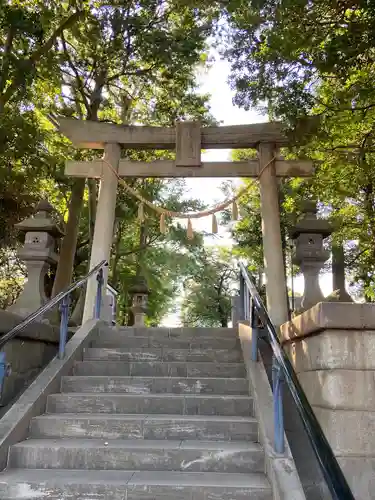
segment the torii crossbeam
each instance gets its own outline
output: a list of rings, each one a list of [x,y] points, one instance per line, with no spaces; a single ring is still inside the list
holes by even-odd
[[[282,251],[277,177],[309,177],[313,171],[312,161],[284,160],[277,157],[277,149],[288,144],[288,138],[284,135],[281,123],[269,123],[229,126],[201,127],[200,122],[178,122],[175,127],[158,127],[118,125],[113,123],[85,121],[63,118],[59,118],[54,122],[60,132],[70,139],[77,148],[104,149],[104,159],[85,162],[67,161],[65,172],[67,176],[100,178],[101,182],[90,265],[90,269],[103,259],[109,260],[115,211],[118,179],[107,165],[109,163],[120,177],[250,177],[259,178],[260,184],[262,223],[265,269],[267,281],[267,300],[269,312],[274,324],[278,326],[288,320],[288,310],[284,266]],[[201,162],[201,149],[223,149],[254,148],[258,149],[258,159],[254,160],[234,162]],[[147,149],[176,150],[176,157],[175,161],[163,160],[148,162],[135,162],[120,158],[121,147],[131,149]],[[94,279],[88,282],[83,322],[91,317],[95,301],[96,284]]]

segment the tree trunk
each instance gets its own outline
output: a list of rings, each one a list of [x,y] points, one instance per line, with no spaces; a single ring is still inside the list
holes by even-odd
[[[333,290],[339,290],[339,301],[344,302],[352,302],[350,295],[346,292],[345,283],[345,257],[343,245],[344,244],[336,242],[337,243],[332,244],[332,270]]]
[[[96,212],[97,200],[97,185],[95,179],[87,179],[89,194],[89,239],[90,239],[88,255],[87,266],[87,272],[89,272],[91,250],[94,233]],[[81,288],[78,300],[72,314],[71,319],[72,324],[76,325],[81,324],[84,309],[86,290],[86,284]]]
[[[97,187],[97,183],[95,179],[87,179],[87,182],[89,194],[89,226],[90,248],[88,256],[87,272],[89,272],[90,260],[91,251],[94,233],[95,225],[97,201],[98,190]],[[106,75],[102,74],[97,77],[95,87],[90,99],[90,106],[87,110],[87,120],[94,121],[98,121],[98,111],[100,106],[104,80]],[[71,322],[76,325],[81,324],[84,310],[86,291],[86,285],[81,288],[80,295],[71,317]]]
[[[69,205],[69,212],[68,221],[66,227],[66,233],[62,241],[61,250],[52,292],[52,297],[54,297],[71,283],[73,272],[73,267],[78,235],[79,223],[80,216],[83,203],[83,197],[85,185],[85,179],[78,178],[74,182],[71,193],[71,197]]]
[[[220,279],[219,284],[216,289],[217,289],[217,310],[221,327],[225,328],[228,327],[228,315],[225,310],[221,302],[222,296],[222,292],[224,283],[226,276],[226,272],[225,270]]]
[[[228,322],[226,318],[221,318],[221,327],[223,328],[227,328],[228,326]]]
[[[368,173],[369,179],[364,189],[365,196],[364,203],[364,207],[369,223],[369,231],[371,235],[371,240],[374,241],[375,235],[375,225],[374,196],[374,186],[370,177],[370,173]],[[367,287],[371,287],[373,277],[368,274],[364,275],[364,282]],[[373,302],[373,298],[369,294],[365,293],[364,295],[366,302]],[[372,245],[371,251],[372,257],[372,263],[375,263],[375,246]]]
[[[278,191],[279,197],[280,224],[281,239],[282,247],[282,252],[284,268],[285,287],[285,291],[287,303],[288,315],[290,321],[291,317],[291,313],[289,297],[287,281],[288,281],[287,258],[287,251],[288,247],[287,240],[286,228],[282,216],[282,209],[285,198],[284,194],[281,188],[283,181],[280,182]],[[291,265],[291,274],[292,272],[292,262]]]
[[[92,243],[94,234],[95,222],[96,217],[97,201],[98,190],[97,187],[97,183],[95,179],[87,179],[88,188],[89,194],[89,226],[90,244],[90,248]]]
[[[112,284],[115,289],[117,287],[118,279],[118,264],[120,257],[120,249],[122,234],[122,229],[121,221],[118,225],[116,237],[114,247],[113,257],[111,266],[112,276]]]
[[[222,328],[227,328],[228,326],[228,316],[226,313],[226,311],[221,302],[221,294],[219,294],[218,299],[218,308],[219,320]]]
[[[148,229],[146,226],[146,222],[142,222],[140,225],[139,243],[140,251],[138,254],[138,258],[136,275],[138,276],[143,274],[143,267],[144,247],[146,246]]]
[[[129,306],[128,310],[127,311],[127,325],[125,326],[133,326],[134,324],[134,315]],[[124,305],[124,311],[125,309],[125,303]]]

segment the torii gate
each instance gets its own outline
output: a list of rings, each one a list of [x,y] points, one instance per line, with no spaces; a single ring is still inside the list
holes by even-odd
[[[104,149],[104,160],[84,161],[66,161],[65,174],[70,176],[101,179],[90,264],[90,269],[104,259],[109,261],[113,234],[118,180],[107,163],[122,177],[259,177],[260,184],[262,227],[266,281],[271,285],[267,287],[267,303],[270,316],[275,325],[279,326],[288,320],[288,308],[281,236],[277,177],[309,177],[313,169],[312,161],[289,161],[277,159],[276,154],[277,149],[288,144],[280,123],[269,123],[245,125],[201,127],[200,122],[178,122],[175,128],[166,127],[134,126],[59,118],[56,125],[61,133],[70,139],[75,146],[81,148]],[[201,162],[201,148],[210,149],[224,149],[257,148],[259,154],[256,160],[232,162]],[[176,161],[135,162],[120,158],[121,146],[131,149],[156,149],[176,151]],[[96,282],[95,277],[88,281],[83,322],[91,318],[95,302]],[[105,286],[108,277],[106,273]]]

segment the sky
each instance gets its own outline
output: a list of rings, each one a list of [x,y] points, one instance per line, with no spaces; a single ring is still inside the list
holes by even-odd
[[[211,96],[210,100],[211,112],[216,119],[223,125],[249,124],[267,122],[267,117],[260,114],[255,110],[246,111],[233,105],[232,100],[234,95],[227,82],[230,71],[230,66],[228,62],[220,60],[216,55],[216,62],[207,70],[199,75],[199,82],[202,93],[207,93]],[[197,179],[187,178],[186,183],[189,195],[200,199],[211,207],[225,199],[220,187],[225,180],[221,178],[203,178]],[[225,149],[207,150],[202,156],[202,161],[229,161],[231,151]],[[223,227],[219,227],[219,233],[217,238],[207,238],[206,245],[212,244],[230,246],[232,242],[227,231]],[[320,285],[325,296],[332,292],[332,277],[329,273],[320,276]],[[211,232],[211,218],[208,217],[193,221],[193,228]],[[294,278],[294,286],[295,292],[302,294],[304,285],[303,275]],[[177,318],[175,314],[171,314],[164,319],[163,324],[167,326],[175,326]]]

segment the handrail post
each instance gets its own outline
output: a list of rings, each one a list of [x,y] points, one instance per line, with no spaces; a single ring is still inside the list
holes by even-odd
[[[244,320],[246,320],[246,322],[249,318],[248,301],[249,298],[247,290],[245,286],[244,297]]]
[[[250,298],[251,309],[250,310],[250,316],[251,338],[251,358],[254,362],[258,361],[258,335],[259,337],[258,323],[255,310],[254,302],[252,298]]]
[[[102,268],[98,271],[97,278],[97,291],[95,305],[94,318],[96,319],[100,319],[101,306],[102,298],[102,288],[104,281],[103,273],[103,269]]]
[[[5,378],[10,375],[11,370],[10,365],[6,363],[6,353],[4,352],[0,352],[0,399],[2,396],[5,380]]]
[[[285,450],[284,433],[283,399],[283,376],[281,368],[279,363],[274,355],[272,363],[272,375],[273,387],[274,409],[274,446],[276,453],[283,454]]]
[[[245,281],[243,275],[242,277],[242,272],[240,272],[240,318],[242,320],[246,319],[245,318]]]
[[[60,324],[59,354],[58,355],[59,359],[63,359],[65,356],[65,348],[67,340],[68,323],[69,315],[69,305],[70,303],[69,294],[62,299],[60,306],[61,315]]]

